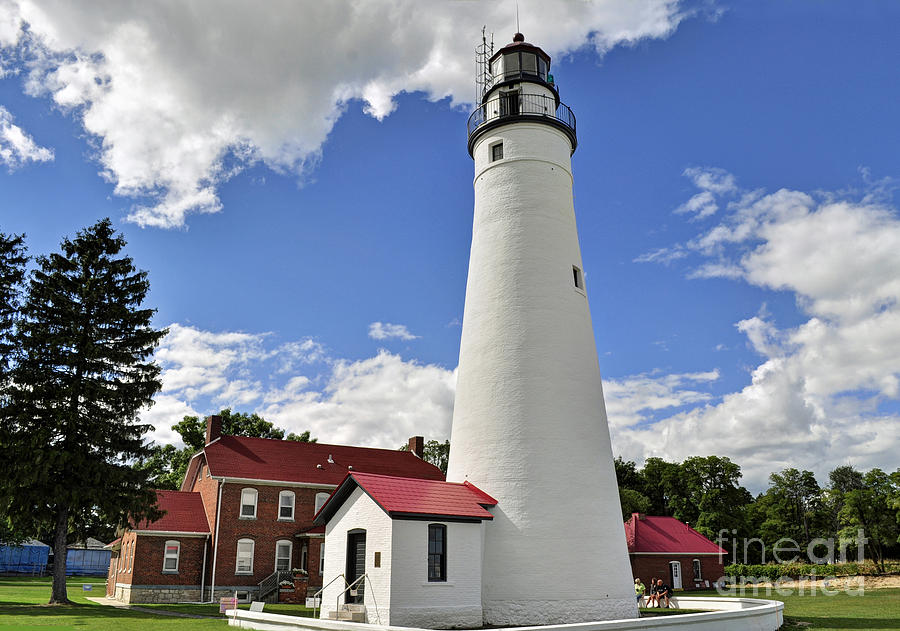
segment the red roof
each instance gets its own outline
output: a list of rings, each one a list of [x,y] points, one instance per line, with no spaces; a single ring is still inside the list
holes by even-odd
[[[493,515],[484,507],[497,505],[496,500],[470,483],[455,483],[353,472],[349,474],[316,516],[316,523],[324,523],[348,497],[355,487],[359,486],[389,515],[394,518],[422,516],[469,520],[493,519]]]
[[[198,492],[188,492],[165,490],[157,490],[158,508],[166,513],[159,519],[149,524],[145,519],[134,530],[148,530],[153,531],[206,533],[210,531],[201,497]]]
[[[667,553],[690,554],[719,554],[728,552],[686,524],[672,517],[662,516],[644,516],[642,520],[637,514],[632,514],[631,519],[625,523],[626,538],[629,553]]]
[[[206,446],[204,450],[211,475],[218,477],[225,477],[319,484],[338,485],[349,471],[376,473],[395,476],[436,480],[444,480],[442,472],[435,466],[406,451],[299,442],[295,441],[229,436],[224,436]]]

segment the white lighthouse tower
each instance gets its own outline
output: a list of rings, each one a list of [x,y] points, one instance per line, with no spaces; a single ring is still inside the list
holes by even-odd
[[[517,33],[512,42],[488,58],[480,105],[468,122],[468,149],[475,161],[475,208],[447,480],[472,483],[497,500],[493,521],[485,528],[482,599],[484,623],[500,625],[539,624],[636,617],[637,613],[588,301],[573,204],[571,156],[576,147],[575,116],[560,100],[550,71],[550,56]]]

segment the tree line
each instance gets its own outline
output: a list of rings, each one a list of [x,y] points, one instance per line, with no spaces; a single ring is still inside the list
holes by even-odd
[[[900,467],[892,474],[876,468],[863,472],[850,465],[838,466],[829,472],[827,485],[821,486],[811,471],[789,468],[770,474],[768,488],[755,496],[740,484],[741,468],[726,456],[690,457],[681,462],[671,462],[658,458],[648,458],[641,469],[634,462],[616,458],[615,465],[623,518],[627,520],[633,512],[674,517],[687,523],[713,541],[728,540],[725,548],[739,557],[730,559],[734,563],[761,563],[773,560],[771,554],[778,541],[787,538],[797,542],[802,557],[810,548],[819,559],[827,556],[827,540],[844,544],[851,554],[860,528],[868,540],[864,552],[883,572],[885,559],[900,556]],[[754,539],[746,548],[746,554],[743,542]],[[735,549],[734,541],[742,542]]]

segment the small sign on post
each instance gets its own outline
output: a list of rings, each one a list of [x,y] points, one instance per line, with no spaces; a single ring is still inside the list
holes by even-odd
[[[316,608],[320,607],[320,598],[312,597],[307,597],[305,600],[305,608]]]
[[[82,586],[83,592],[92,591],[93,584],[83,584]]]
[[[229,610],[237,609],[237,603],[238,599],[235,597],[220,597],[220,613],[225,613]]]

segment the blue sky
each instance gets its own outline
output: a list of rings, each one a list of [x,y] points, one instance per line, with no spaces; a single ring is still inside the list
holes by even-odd
[[[107,215],[125,235],[136,264],[150,273],[157,324],[172,327],[157,356],[164,369],[164,388],[146,417],[159,441],[176,440],[169,427],[187,413],[207,414],[227,405],[260,413],[291,431],[309,429],[323,441],[394,447],[416,432],[441,440],[449,434],[472,220],[472,164],[465,147],[465,124],[474,90],[472,52],[484,23],[500,46],[514,33],[512,3],[286,3],[258,16],[251,4],[198,4],[189,14],[179,3],[90,5],[0,1],[0,231],[26,233],[33,254],[53,250],[64,236]],[[895,469],[900,441],[900,225],[898,221],[900,45],[896,34],[900,5],[876,2],[521,2],[521,30],[551,54],[562,99],[577,115],[579,146],[574,156],[576,212],[615,453],[640,461],[649,456],[728,455],[744,467],[747,485],[759,490],[769,472],[788,466],[811,468],[821,479],[837,464]]]

